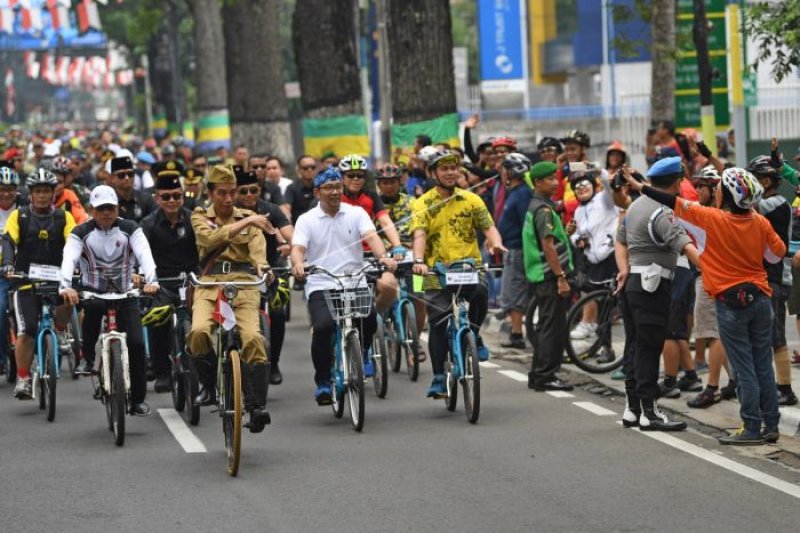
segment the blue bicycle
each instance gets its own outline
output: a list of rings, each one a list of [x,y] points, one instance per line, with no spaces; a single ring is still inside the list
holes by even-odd
[[[391,308],[384,318],[383,324],[391,366],[394,372],[399,372],[402,364],[402,359],[405,358],[407,372],[411,381],[417,381],[419,373],[420,342],[417,327],[415,306],[409,295],[408,284],[411,279],[410,268],[413,263],[402,262],[398,264],[397,276],[399,284],[399,293]]]
[[[451,296],[452,313],[448,317],[447,335],[448,341],[448,358],[445,364],[447,395],[444,399],[448,410],[452,412],[456,408],[459,382],[463,389],[463,400],[466,418],[471,423],[476,423],[480,413],[480,368],[475,335],[471,328],[468,314],[469,308],[469,298],[478,287],[480,274],[484,269],[471,260],[455,261],[447,266],[441,263],[434,264],[433,275],[438,276],[442,289],[448,291]]]

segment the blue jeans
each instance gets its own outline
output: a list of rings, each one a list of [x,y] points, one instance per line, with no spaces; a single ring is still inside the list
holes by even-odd
[[[777,399],[777,391],[773,366],[772,341],[772,327],[773,313],[770,298],[760,292],[755,300],[745,309],[732,308],[719,301],[716,302],[720,336],[730,362],[736,373],[736,381],[737,393],[740,404],[740,415],[749,434],[757,434],[761,432],[762,419],[767,429],[777,430],[780,417]]]
[[[0,365],[7,360],[7,357],[13,357],[13,353],[9,354],[6,353],[9,347],[8,338],[8,334],[9,324],[7,315],[9,299],[9,294],[10,282],[4,278],[0,278]]]

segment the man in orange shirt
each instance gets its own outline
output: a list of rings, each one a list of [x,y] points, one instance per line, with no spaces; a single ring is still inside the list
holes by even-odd
[[[62,156],[57,156],[51,165],[53,174],[57,177],[58,183],[55,189],[55,207],[61,208],[65,211],[70,212],[75,220],[76,224],[81,224],[86,221],[89,217],[75,192],[65,187],[65,177],[71,173],[71,164],[70,160]]]
[[[756,445],[779,440],[778,425],[780,418],[772,359],[772,329],[773,311],[770,300],[772,292],[762,262],[777,263],[786,253],[786,246],[767,220],[753,210],[763,196],[763,187],[751,173],[739,168],[729,168],[722,173],[722,186],[715,192],[720,209],[703,206],[628,179],[631,188],[673,209],[676,216],[686,221],[697,241],[705,290],[716,302],[721,339],[737,377],[737,389],[743,426],[736,434],[719,438],[720,444],[743,445]]]

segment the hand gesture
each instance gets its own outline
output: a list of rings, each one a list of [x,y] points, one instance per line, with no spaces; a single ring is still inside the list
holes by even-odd
[[[475,113],[466,120],[464,124],[465,128],[471,129],[477,127],[480,122],[480,117],[478,113]]]
[[[70,305],[77,305],[79,302],[79,296],[76,290],[71,288],[60,290],[60,294],[64,301],[66,303]]]
[[[145,284],[143,288],[143,292],[145,295],[149,295],[151,296],[156,295],[159,291],[160,288],[158,284]]]
[[[297,281],[301,281],[305,280],[307,276],[306,271],[306,265],[302,264],[297,264],[292,267],[292,274]]]

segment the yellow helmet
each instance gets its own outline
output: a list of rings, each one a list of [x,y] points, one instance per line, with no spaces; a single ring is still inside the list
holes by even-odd
[[[165,325],[171,317],[174,310],[173,305],[164,305],[162,306],[157,306],[151,307],[141,320],[142,325],[148,327],[157,327]]]
[[[278,277],[270,288],[272,296],[269,302],[269,309],[272,311],[285,307],[289,301],[291,296],[291,293],[287,279],[280,277]]]

